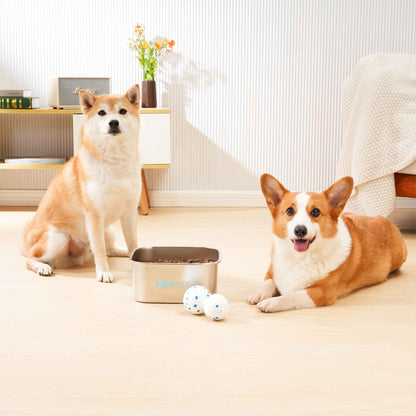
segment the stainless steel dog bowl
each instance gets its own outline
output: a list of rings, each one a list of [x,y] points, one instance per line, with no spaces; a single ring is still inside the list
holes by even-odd
[[[217,266],[221,259],[220,253],[217,249],[200,247],[148,247],[144,248],[137,248],[131,256],[134,296],[135,300],[142,302],[165,303],[182,303],[185,290],[194,285],[202,285],[209,289],[211,293],[215,293],[217,282]],[[204,263],[186,263],[197,260],[209,260]]]

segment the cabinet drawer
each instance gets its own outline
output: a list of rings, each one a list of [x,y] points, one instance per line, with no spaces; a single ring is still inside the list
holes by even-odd
[[[171,164],[170,145],[170,114],[141,114],[141,126],[139,138],[139,146],[142,164]]]

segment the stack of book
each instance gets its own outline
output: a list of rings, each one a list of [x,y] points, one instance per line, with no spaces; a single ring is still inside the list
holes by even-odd
[[[40,99],[37,97],[32,97],[32,90],[0,90],[0,109],[33,109],[40,108]]]

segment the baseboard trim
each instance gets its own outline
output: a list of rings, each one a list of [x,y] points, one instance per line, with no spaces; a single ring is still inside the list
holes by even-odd
[[[264,207],[265,203],[261,192],[251,191],[149,191],[152,206],[220,206],[253,207]],[[44,190],[0,190],[0,206],[38,206],[45,192]]]
[[[255,191],[150,191],[151,204],[154,206],[199,206],[222,207],[262,207],[266,206],[263,196],[259,190],[259,192]]]
[[[186,206],[235,207],[265,207],[266,205],[261,191],[150,191],[150,197],[152,206]],[[0,190],[0,206],[38,206],[45,192],[44,190]],[[396,201],[396,210],[416,210],[416,199],[398,197]]]
[[[38,206],[44,194],[45,194],[45,190],[0,190],[0,206]]]

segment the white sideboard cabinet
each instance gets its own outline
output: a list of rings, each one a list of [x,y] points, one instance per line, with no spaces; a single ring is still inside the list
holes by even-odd
[[[5,158],[32,157],[63,157],[67,160],[76,153],[81,141],[81,130],[84,120],[81,110],[53,109],[19,110],[9,109],[0,109],[0,194],[2,190],[2,173],[9,175],[5,183],[8,191],[13,191],[14,187],[20,191],[16,196],[16,201],[11,197],[0,199],[0,205],[23,205],[19,202],[26,200],[20,196],[26,190],[23,182],[31,183],[27,190],[28,192],[32,191],[34,185],[36,190],[46,189],[53,175],[49,175],[42,181],[41,174],[43,170],[56,170],[62,168],[62,165],[21,165],[1,163]],[[142,192],[140,198],[140,205],[143,215],[149,212],[150,203],[145,174],[145,169],[165,169],[171,166],[170,108],[148,108],[140,109],[141,119],[141,128],[139,140],[142,168]],[[16,171],[26,171],[31,170],[31,175],[18,175]],[[60,119],[58,123],[54,117],[66,117],[65,122]],[[61,130],[69,127],[73,126],[70,132]],[[25,136],[19,138],[15,135]],[[40,180],[35,180],[38,175]],[[15,172],[15,177],[11,171]]]

